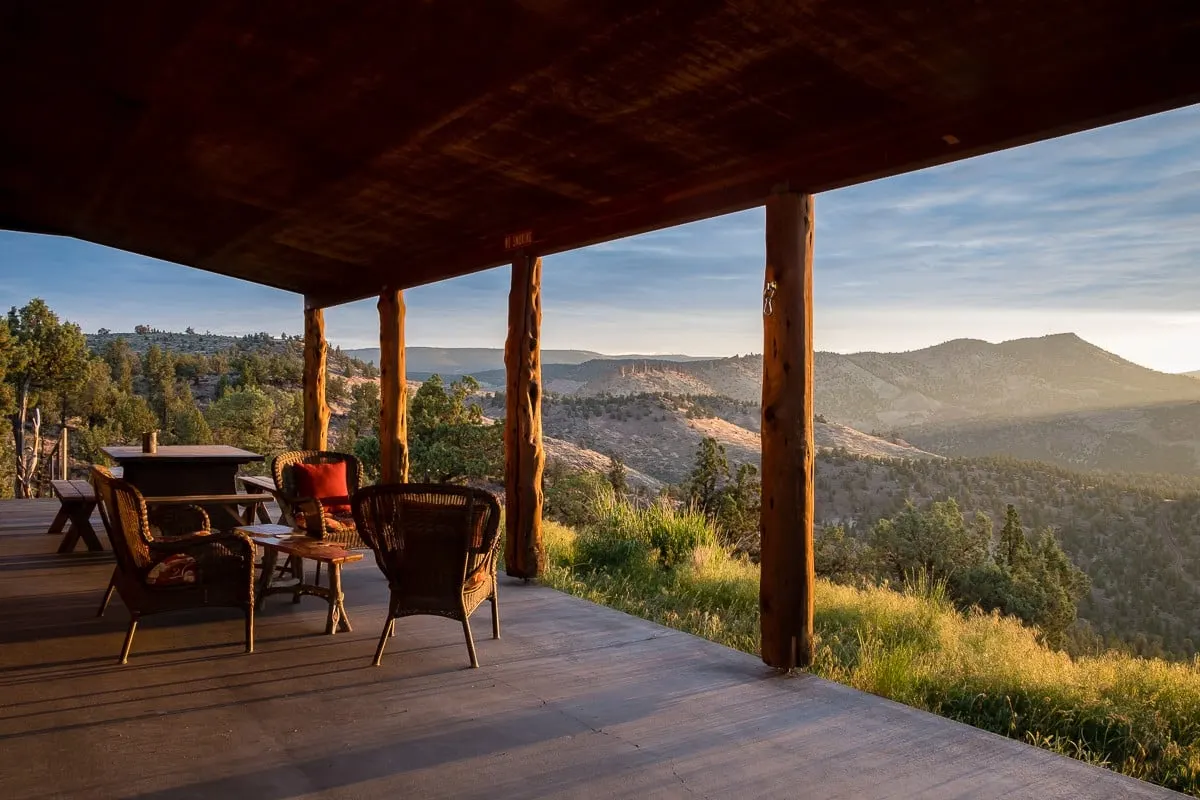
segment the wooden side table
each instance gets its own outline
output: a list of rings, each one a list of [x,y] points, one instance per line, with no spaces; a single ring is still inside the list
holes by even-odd
[[[341,565],[362,560],[364,554],[346,550],[339,545],[322,541],[284,525],[263,524],[238,527],[238,531],[246,534],[264,550],[261,574],[256,592],[256,610],[261,610],[268,594],[291,594],[295,603],[303,595],[311,595],[324,598],[329,603],[325,634],[334,635],[339,629],[350,633],[352,628],[345,609],[341,578]],[[328,565],[329,587],[305,583],[302,566],[297,569],[297,581],[294,585],[274,587],[270,585],[277,564],[279,553]]]

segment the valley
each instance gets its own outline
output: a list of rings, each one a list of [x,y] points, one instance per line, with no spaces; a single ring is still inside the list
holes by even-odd
[[[1087,572],[1092,586],[1079,605],[1082,638],[1144,654],[1185,658],[1196,652],[1200,622],[1200,380],[1143,369],[1068,334],[996,344],[964,339],[908,353],[817,354],[815,439],[817,444],[816,519],[820,531],[839,529],[852,541],[865,541],[879,521],[894,516],[910,502],[922,507],[952,498],[968,520],[980,512],[998,530],[1011,503],[1033,539],[1043,527],[1052,529],[1072,562]],[[543,423],[547,456],[556,474],[607,474],[617,460],[630,491],[644,497],[682,492],[705,440],[715,442],[733,474],[741,464],[757,465],[759,458],[759,356],[749,355],[722,359],[603,357],[584,351],[545,351]],[[146,331],[127,334],[90,334],[88,347],[107,358],[120,382],[165,408],[171,420],[191,401],[212,427],[211,436],[232,436],[262,451],[283,448],[294,434],[295,393],[299,390],[300,340],[262,335],[238,337]],[[356,450],[373,435],[378,403],[377,370],[350,350],[330,349],[331,446]],[[409,353],[411,399],[422,387],[419,366],[451,376],[470,370],[480,388],[468,401],[479,403],[484,426],[504,417],[504,371],[495,369],[500,350],[413,347]],[[264,426],[251,436],[246,424],[228,416],[239,392],[251,392]],[[115,434],[117,421],[79,436],[79,447]],[[147,381],[170,366],[177,388]]]

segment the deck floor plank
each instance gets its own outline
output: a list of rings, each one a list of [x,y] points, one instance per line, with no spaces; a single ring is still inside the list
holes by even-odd
[[[458,624],[435,618],[402,619],[379,669],[370,665],[387,589],[370,559],[345,569],[344,586],[355,632],[324,636],[325,604],[271,597],[259,619],[255,655],[241,653],[241,616],[235,611],[191,612],[142,621],[128,666],[115,664],[127,616],[117,600],[101,620],[93,615],[113,562],[109,553],[53,555],[56,539],[44,535],[57,503],[0,502],[0,718],[0,797],[16,800],[51,797],[169,799],[221,797],[288,798],[500,797],[977,798],[1179,797],[1164,790],[810,676],[777,677],[754,657],[540,587],[508,583],[500,587],[504,639],[490,640],[486,604],[474,623],[482,669],[471,671]]]

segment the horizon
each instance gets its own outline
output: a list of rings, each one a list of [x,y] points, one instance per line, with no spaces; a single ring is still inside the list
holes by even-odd
[[[1200,109],[1199,105],[821,194],[816,198],[815,335],[817,349],[834,352],[907,352],[966,337],[995,343],[1068,331],[1126,360],[1166,373],[1200,370],[1200,284],[1193,275],[1200,256]],[[694,354],[719,357],[762,351],[763,211],[761,207],[544,258],[542,342],[553,347],[610,354]],[[84,329],[193,328],[228,335],[302,331],[301,299],[293,294],[77,240],[0,231],[0,295],[12,306],[37,296]],[[410,346],[502,348],[506,331],[509,269],[502,267],[406,291]],[[345,350],[377,346],[377,318],[373,299],[326,309],[327,338]]]
[[[864,350],[856,351],[816,348],[816,352],[824,352],[842,355],[868,354],[891,355],[902,355],[958,342],[975,342],[996,346],[1018,342],[1061,337],[1074,337],[1093,347],[1102,348],[1073,331],[1058,331],[1048,334],[993,341],[976,337],[958,337],[907,350]],[[761,351],[750,351],[726,355],[680,352],[630,352],[626,353],[608,352],[579,348],[543,347],[540,352],[569,352],[586,353],[606,359],[637,358],[660,358],[667,359],[671,356],[680,356],[697,360],[717,360],[761,355]],[[492,345],[467,346],[417,345],[406,344],[405,349],[410,350],[415,348],[437,350],[484,350],[502,352],[504,347]],[[194,336],[220,336],[234,338],[264,333],[278,341],[281,337],[266,331],[250,331],[242,333],[224,333],[197,330],[192,326]],[[360,347],[343,347],[337,342],[329,340],[328,345],[339,347],[342,352],[352,353],[380,349],[378,344]],[[1200,372],[1200,370],[1184,370],[1177,372],[1165,372],[1137,362],[1129,361],[1137,366],[1165,374],[1179,375]],[[156,329],[151,332],[171,335],[187,335],[185,331],[179,330]],[[128,336],[139,335],[133,331],[116,331],[109,329],[106,335],[117,336]],[[84,335],[103,335],[98,331],[84,331]],[[1106,350],[1111,355],[1118,355]]]

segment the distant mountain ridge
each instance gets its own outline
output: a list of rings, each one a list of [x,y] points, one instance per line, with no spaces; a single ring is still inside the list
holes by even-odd
[[[822,352],[816,354],[816,411],[834,421],[862,430],[886,430],[975,419],[1012,418],[1200,401],[1200,386],[1189,376],[1162,373],[1134,364],[1068,333],[996,344],[965,338],[918,350],[899,353],[866,352],[849,354]],[[674,362],[661,359],[600,359],[572,365],[543,364],[543,380],[547,391],[584,396],[651,392],[718,395],[749,402],[757,401],[761,393],[761,356],[747,356]],[[503,371],[474,373],[484,385],[503,386]]]
[[[504,369],[504,350],[500,348],[464,348],[406,347],[406,371],[411,375],[427,375],[436,373],[445,376],[475,375],[479,373]],[[594,360],[652,359],[667,362],[684,362],[704,359],[700,357],[678,354],[650,356],[636,355],[610,355],[584,350],[542,350],[542,365],[575,365]],[[361,348],[343,351],[348,355],[378,365],[379,348]]]
[[[998,343],[963,338],[911,352],[816,353],[816,411],[831,422],[866,432],[896,432],[921,449],[944,455],[1003,455],[1042,460],[1075,468],[1119,469],[1200,474],[1200,382],[1192,377],[1159,372],[1134,364],[1069,333]],[[652,393],[699,396],[716,395],[756,404],[761,396],[761,356],[671,362],[659,359],[600,359],[572,365],[545,363],[542,382],[548,392],[579,397]],[[505,374],[500,370],[475,374],[486,387],[503,390]]]

